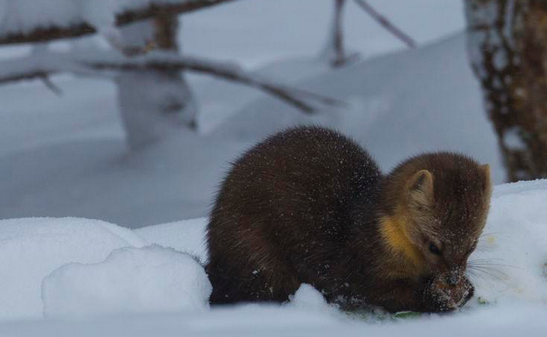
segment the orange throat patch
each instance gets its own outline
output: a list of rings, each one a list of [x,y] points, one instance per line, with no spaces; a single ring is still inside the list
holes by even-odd
[[[395,255],[401,256],[406,261],[399,261],[405,263],[408,268],[405,268],[407,272],[411,271],[417,275],[420,274],[424,266],[424,259],[422,254],[419,250],[409,239],[407,233],[407,222],[396,216],[391,217],[385,216],[380,219],[382,237]],[[408,265],[409,262],[412,265]]]

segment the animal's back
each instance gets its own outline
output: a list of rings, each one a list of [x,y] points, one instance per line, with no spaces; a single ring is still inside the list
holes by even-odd
[[[346,257],[348,238],[351,233],[351,211],[356,202],[375,204],[381,175],[377,166],[367,153],[352,141],[337,132],[317,127],[302,127],[287,130],[270,137],[247,152],[235,163],[222,185],[210,218],[207,235],[210,256],[207,268],[213,287],[212,303],[231,303],[245,301],[284,301],[303,283],[311,283],[319,289],[330,289],[337,278],[332,275],[337,264]]]

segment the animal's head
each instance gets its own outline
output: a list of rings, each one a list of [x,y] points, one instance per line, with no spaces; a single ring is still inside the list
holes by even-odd
[[[394,250],[400,249],[396,245],[408,245],[401,251],[410,256],[422,275],[429,274],[448,273],[450,282],[457,282],[465,273],[468,257],[475,249],[480,235],[484,227],[489,207],[491,192],[491,183],[488,165],[480,165],[468,157],[451,153],[428,154],[413,158],[397,167],[386,179],[385,186],[384,205],[388,206],[387,217],[383,227],[391,229],[384,231]],[[390,235],[400,237],[389,239]]]

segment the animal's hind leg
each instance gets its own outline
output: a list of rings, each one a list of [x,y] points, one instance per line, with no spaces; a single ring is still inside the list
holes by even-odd
[[[251,265],[237,269],[224,267],[220,264],[213,261],[206,267],[213,287],[213,291],[210,300],[210,304],[226,304],[242,302],[284,302],[288,300],[290,295],[294,294],[300,285],[296,275],[289,270],[285,264],[277,263],[269,268],[251,267]]]

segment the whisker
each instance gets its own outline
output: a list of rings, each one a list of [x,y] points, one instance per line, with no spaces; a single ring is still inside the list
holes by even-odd
[[[479,272],[480,273],[490,276],[495,279],[500,280],[506,280],[509,278],[507,274],[501,271],[494,268],[483,267],[479,267],[475,266],[474,267],[468,268],[468,270],[477,272],[477,276]]]
[[[471,281],[477,281],[477,280],[480,276],[482,279],[482,276],[478,275],[473,271],[467,270],[466,275]]]
[[[468,261],[468,265],[475,266],[481,266],[498,267],[511,268],[520,270],[524,270],[524,268],[518,267],[517,266],[504,263],[497,263],[500,262],[504,262],[505,260],[501,258],[483,258],[481,259],[472,259]]]
[[[481,273],[477,273],[476,271],[468,270],[466,272],[466,276],[475,284],[484,284],[488,286],[492,286],[492,278],[488,278],[484,275]]]
[[[504,281],[507,279],[503,277],[502,276],[491,273],[487,271],[480,271],[479,275],[478,273],[477,275],[481,277],[484,280],[489,280]]]
[[[504,272],[496,268],[487,266],[472,266],[471,269],[478,270],[485,270],[497,273],[504,274]]]
[[[469,264],[468,262],[468,266],[479,267],[487,267],[491,269],[496,269],[493,267],[498,267],[509,268],[519,270],[525,270],[524,268],[515,266],[513,265],[502,264],[492,263],[473,263]]]
[[[478,259],[473,259],[472,261],[488,262],[491,261],[503,261],[503,259],[501,258],[482,258]]]

